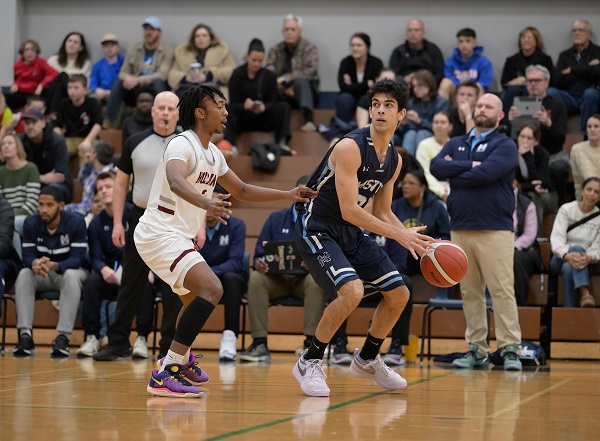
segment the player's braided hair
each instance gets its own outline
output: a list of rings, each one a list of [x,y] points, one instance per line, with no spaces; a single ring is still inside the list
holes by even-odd
[[[180,123],[183,129],[187,130],[195,128],[196,123],[194,114],[196,107],[204,108],[204,100],[209,99],[216,103],[215,96],[218,96],[224,99],[226,98],[221,91],[211,86],[204,85],[200,85],[195,87],[190,88],[184,92],[178,105],[180,118]]]

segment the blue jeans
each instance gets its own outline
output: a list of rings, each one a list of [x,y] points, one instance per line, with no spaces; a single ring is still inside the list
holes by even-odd
[[[551,87],[547,90],[547,94],[562,99],[566,106],[569,115],[581,113],[581,132],[585,137],[587,128],[587,121],[592,115],[597,114],[600,108],[600,89],[594,87],[590,87],[585,90],[582,96],[575,96],[563,90]]]
[[[424,129],[417,130],[408,130],[403,137],[402,146],[414,157],[418,146],[420,142],[434,135],[431,131]]]
[[[577,289],[583,286],[589,286],[589,265],[582,269],[575,269],[567,262],[562,259],[555,256],[552,256],[550,263],[550,273],[557,275],[561,275],[563,280],[563,285],[565,293],[565,298],[564,307],[579,307],[579,302]],[[580,246],[571,246],[568,252],[585,252],[584,248]]]
[[[352,121],[357,105],[357,99],[351,94],[347,92],[341,92],[338,96],[336,100],[336,116],[346,122]]]

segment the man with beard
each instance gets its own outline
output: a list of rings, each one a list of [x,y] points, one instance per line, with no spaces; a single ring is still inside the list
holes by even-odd
[[[55,187],[48,186],[41,189],[39,197],[38,213],[30,216],[25,221],[23,231],[23,262],[25,267],[20,271],[15,284],[15,300],[17,317],[18,343],[14,350],[14,357],[31,356],[35,347],[32,336],[35,296],[36,291],[60,290],[59,321],[57,327],[58,335],[53,343],[51,356],[62,358],[69,356],[69,335],[72,333],[81,296],[82,287],[89,273],[84,267],[87,244],[86,226],[83,217],[77,214],[64,212],[64,199],[61,190]]]
[[[504,115],[501,99],[492,94],[485,94],[478,99],[474,113],[475,127],[465,136],[452,138],[432,161],[430,168],[432,174],[439,180],[449,180],[451,191],[447,201],[451,224],[451,240],[463,248],[470,262],[469,270],[461,282],[461,292],[467,327],[465,335],[469,348],[465,356],[452,362],[454,366],[460,368],[474,368],[487,365],[488,352],[485,286],[490,292],[494,309],[497,346],[502,349],[505,370],[522,370],[518,354],[518,347],[521,341],[521,335],[514,289],[513,257],[514,227],[513,215],[515,200],[512,185],[514,171],[518,164],[518,150],[514,141],[496,130]]]
[[[168,90],[168,86],[166,82],[173,58],[173,48],[162,41],[162,23],[158,17],[152,16],[146,18],[143,23],[143,41],[132,45],[128,50],[117,80],[113,84],[105,111],[104,128],[117,128],[119,123],[121,105],[124,103],[130,107],[135,107],[138,92],[143,87],[150,87],[155,94]]]

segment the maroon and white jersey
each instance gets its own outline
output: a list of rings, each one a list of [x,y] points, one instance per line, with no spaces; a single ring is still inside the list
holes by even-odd
[[[204,219],[206,211],[184,200],[171,191],[166,174],[166,164],[171,160],[181,160],[187,162],[187,180],[196,190],[207,198],[211,198],[217,179],[229,170],[226,160],[218,148],[212,142],[205,148],[192,130],[188,130],[172,139],[167,146],[158,167],[151,189],[147,208],[144,214],[140,219],[140,223],[150,226],[153,230],[179,234],[186,238],[191,239],[195,237]]]

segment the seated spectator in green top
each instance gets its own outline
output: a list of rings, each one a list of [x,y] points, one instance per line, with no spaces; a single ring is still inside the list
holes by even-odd
[[[6,163],[0,167],[0,192],[10,204],[14,212],[14,228],[13,243],[16,250],[21,256],[21,235],[23,231],[23,224],[26,217],[35,213],[37,209],[40,189],[40,176],[37,166],[33,163],[27,161],[22,142],[16,134],[7,134],[0,141],[0,161]]]

